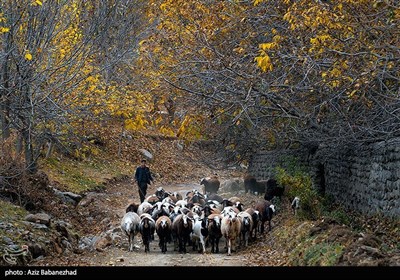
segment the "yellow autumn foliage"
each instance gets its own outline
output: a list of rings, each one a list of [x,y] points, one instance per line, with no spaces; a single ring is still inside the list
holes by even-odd
[[[32,53],[31,55],[28,51],[25,55],[25,59],[29,61],[32,60],[33,56],[32,58]]]
[[[273,66],[270,58],[268,54],[264,52],[259,56],[255,58],[255,62],[256,61],[259,68],[264,72],[272,71],[273,70]]]
[[[0,34],[9,32],[11,30],[9,28],[5,27],[0,27]]]

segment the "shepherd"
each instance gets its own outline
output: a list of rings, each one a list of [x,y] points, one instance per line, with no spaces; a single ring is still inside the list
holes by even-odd
[[[141,165],[137,167],[135,174],[135,182],[137,182],[138,186],[139,196],[142,204],[146,196],[147,190],[149,184],[154,183],[149,167],[146,165],[146,161],[147,160],[143,159],[141,161]]]

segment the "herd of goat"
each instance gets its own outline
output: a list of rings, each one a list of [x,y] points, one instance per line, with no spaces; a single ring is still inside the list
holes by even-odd
[[[161,187],[157,189],[155,193],[149,196],[140,204],[133,202],[128,205],[124,216],[121,222],[121,228],[128,238],[128,250],[133,252],[134,244],[134,238],[140,233],[146,252],[150,252],[150,242],[154,240],[154,234],[158,235],[160,248],[162,253],[167,253],[167,243],[173,242],[174,249],[182,253],[187,253],[187,246],[193,246],[193,250],[197,249],[201,253],[206,253],[206,244],[211,244],[211,253],[219,253],[219,242],[222,237],[226,240],[226,247],[228,256],[239,246],[248,246],[249,239],[255,240],[258,233],[263,233],[267,221],[271,231],[271,220],[275,211],[275,206],[269,201],[275,196],[281,197],[283,193],[282,187],[277,186],[276,181],[272,179],[258,182],[253,177],[247,176],[244,181],[246,192],[260,193],[261,191],[265,192],[264,199],[259,201],[252,207],[244,209],[239,197],[224,198],[217,194],[220,184],[218,177],[210,177],[202,179],[200,184],[205,186],[202,194],[195,189],[186,193],[185,198],[179,192],[168,192]],[[298,208],[298,197],[296,201],[291,204],[294,209]]]

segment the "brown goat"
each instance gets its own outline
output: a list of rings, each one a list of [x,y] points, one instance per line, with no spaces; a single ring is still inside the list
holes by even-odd
[[[193,226],[193,219],[188,216],[188,215],[185,214],[181,214],[176,217],[172,223],[172,229],[173,233],[176,237],[178,239],[179,251],[180,252],[186,253],[186,244],[189,242],[190,238],[190,233],[192,232]]]
[[[261,218],[260,221],[260,233],[262,233],[264,232],[265,222],[268,221],[269,225],[269,232],[272,229],[271,222],[272,217],[275,211],[275,206],[268,201],[264,200],[257,203],[254,208],[259,212]]]
[[[136,214],[139,206],[139,204],[131,200],[130,200],[128,205],[126,207],[125,213],[126,211],[126,213],[131,212],[135,212]]]
[[[204,187],[203,194],[210,193],[210,194],[219,192],[218,191],[220,186],[220,182],[216,176],[211,177],[204,178],[200,181],[200,185],[204,185]]]
[[[171,241],[172,222],[171,221],[169,217],[165,216],[161,216],[156,220],[155,227],[156,232],[159,237],[159,246],[161,250],[162,253],[166,253],[167,249],[167,243]]]
[[[240,237],[241,229],[241,220],[235,215],[237,214],[231,214],[223,217],[221,223],[221,232],[224,237],[225,237],[227,245],[228,250],[228,254],[230,257],[231,253],[231,250],[235,250],[236,248],[236,239]]]

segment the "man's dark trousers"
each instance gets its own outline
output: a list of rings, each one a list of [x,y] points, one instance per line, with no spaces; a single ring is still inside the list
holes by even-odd
[[[139,195],[141,203],[143,203],[144,200],[146,195],[147,189],[147,182],[138,182]]]

